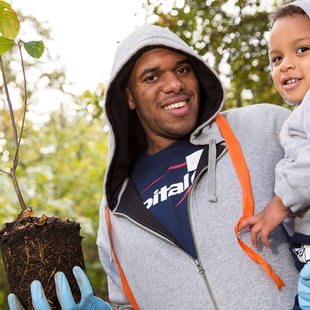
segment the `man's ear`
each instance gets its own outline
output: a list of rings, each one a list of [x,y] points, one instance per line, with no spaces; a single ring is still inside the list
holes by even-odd
[[[131,90],[127,87],[126,89],[127,101],[129,109],[134,110],[136,108],[135,101],[132,95]]]

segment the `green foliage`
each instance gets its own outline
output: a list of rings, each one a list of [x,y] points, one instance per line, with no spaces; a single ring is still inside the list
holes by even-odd
[[[237,107],[260,102],[268,102],[281,105],[283,101],[274,88],[270,75],[267,42],[267,37],[269,26],[269,15],[274,6],[267,9],[263,7],[260,0],[245,0],[233,1],[207,0],[194,0],[174,1],[174,5],[167,10],[167,1],[147,0],[145,4],[149,17],[157,17],[156,24],[168,27],[199,52],[220,75],[226,89],[226,108]],[[282,0],[275,0],[273,5],[280,5]]]
[[[28,54],[34,58],[40,58],[42,55],[44,51],[44,45],[43,41],[30,41],[28,42],[24,42],[24,47]]]
[[[88,111],[88,116],[92,119],[98,119],[98,118],[102,119],[103,117],[103,112],[102,99],[104,95],[105,89],[105,85],[101,83],[100,82],[94,92],[87,90],[81,95],[81,109],[84,110]]]
[[[11,39],[16,39],[14,38],[18,35],[20,28],[20,23],[18,18],[16,12],[12,9],[10,4],[4,1],[0,1],[0,33],[5,37]]]
[[[9,51],[15,44],[14,40],[19,33],[20,29],[20,22],[16,13],[12,8],[10,4],[4,1],[0,0],[0,32],[3,36],[0,36],[0,55],[1,55]],[[23,45],[27,53],[31,56],[35,58],[40,58],[44,51],[44,45],[43,41],[34,41],[24,42],[20,39],[17,43]]]
[[[11,49],[15,44],[15,41],[4,37],[2,36],[0,36],[0,55],[4,54],[5,53]]]

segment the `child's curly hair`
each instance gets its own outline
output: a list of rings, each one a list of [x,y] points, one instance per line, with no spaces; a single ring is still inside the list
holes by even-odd
[[[281,7],[274,12],[270,17],[270,29],[272,28],[276,20],[277,20],[283,17],[298,15],[304,16],[308,18],[309,18],[305,11],[300,8],[300,7],[293,5],[288,4],[288,5]]]

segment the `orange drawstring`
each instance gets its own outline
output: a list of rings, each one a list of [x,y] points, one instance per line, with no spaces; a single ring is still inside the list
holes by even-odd
[[[228,123],[224,116],[220,114],[216,117],[217,124],[226,142],[227,148],[229,153],[235,170],[237,174],[242,188],[243,202],[243,214],[236,225],[234,230],[239,244],[246,254],[259,264],[260,264],[267,274],[273,279],[279,290],[285,285],[281,278],[276,274],[268,263],[257,253],[243,242],[238,235],[240,223],[246,218],[253,215],[254,209],[254,201],[251,187],[250,174],[239,143]]]
[[[122,268],[120,264],[113,245],[111,233],[111,225],[110,212],[109,208],[106,208],[105,214],[108,232],[108,234],[110,239],[110,243],[112,251],[113,256],[117,267],[120,274],[123,290],[126,296],[131,304],[134,308],[135,310],[139,310],[140,309],[137,303],[131,290],[124,272],[123,272]]]

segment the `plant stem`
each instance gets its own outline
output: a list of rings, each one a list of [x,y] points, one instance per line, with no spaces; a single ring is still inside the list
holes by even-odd
[[[13,129],[14,141],[17,148],[18,143],[18,139],[16,125],[13,109],[13,108],[9,94],[8,85],[7,87],[7,82],[4,70],[3,59],[2,61],[2,57],[0,54],[0,62],[2,74],[3,81],[3,85],[5,90],[6,97],[8,104],[10,116],[12,128]]]
[[[27,110],[27,85],[25,71],[24,64],[21,47],[22,45],[22,43],[18,43],[18,45],[20,56],[22,68],[24,85],[24,109],[22,119],[22,123],[18,141],[14,158],[13,167],[16,170],[19,160],[19,151],[24,128],[26,112]]]
[[[14,188],[16,193],[22,210],[25,211],[27,208],[23,198],[23,196],[18,183],[16,175],[16,170],[12,170],[14,169],[12,167],[10,175],[13,182]]]
[[[19,139],[18,138],[17,130],[14,113],[13,108],[11,101],[7,84],[6,75],[5,77],[4,67],[1,55],[0,56],[0,63],[3,81],[3,83],[8,104],[11,122],[12,127],[13,131],[14,139],[16,147],[13,166],[10,171],[10,173],[5,172],[6,171],[0,170],[0,171],[4,172],[7,174],[11,177],[17,197],[19,201],[21,208],[23,211],[27,209],[22,193],[20,189],[16,175],[16,169],[18,164],[19,152],[19,148],[21,140],[21,137],[24,125],[25,115],[25,111],[24,111],[22,127],[21,132]],[[23,72],[24,73],[24,67],[23,63],[22,62]],[[25,77],[25,73],[24,75],[24,79]],[[25,86],[24,89],[26,90]],[[25,98],[27,97],[26,95]]]
[[[7,171],[0,169],[0,173],[1,172],[8,175],[10,177],[11,177],[10,173],[7,172]]]

